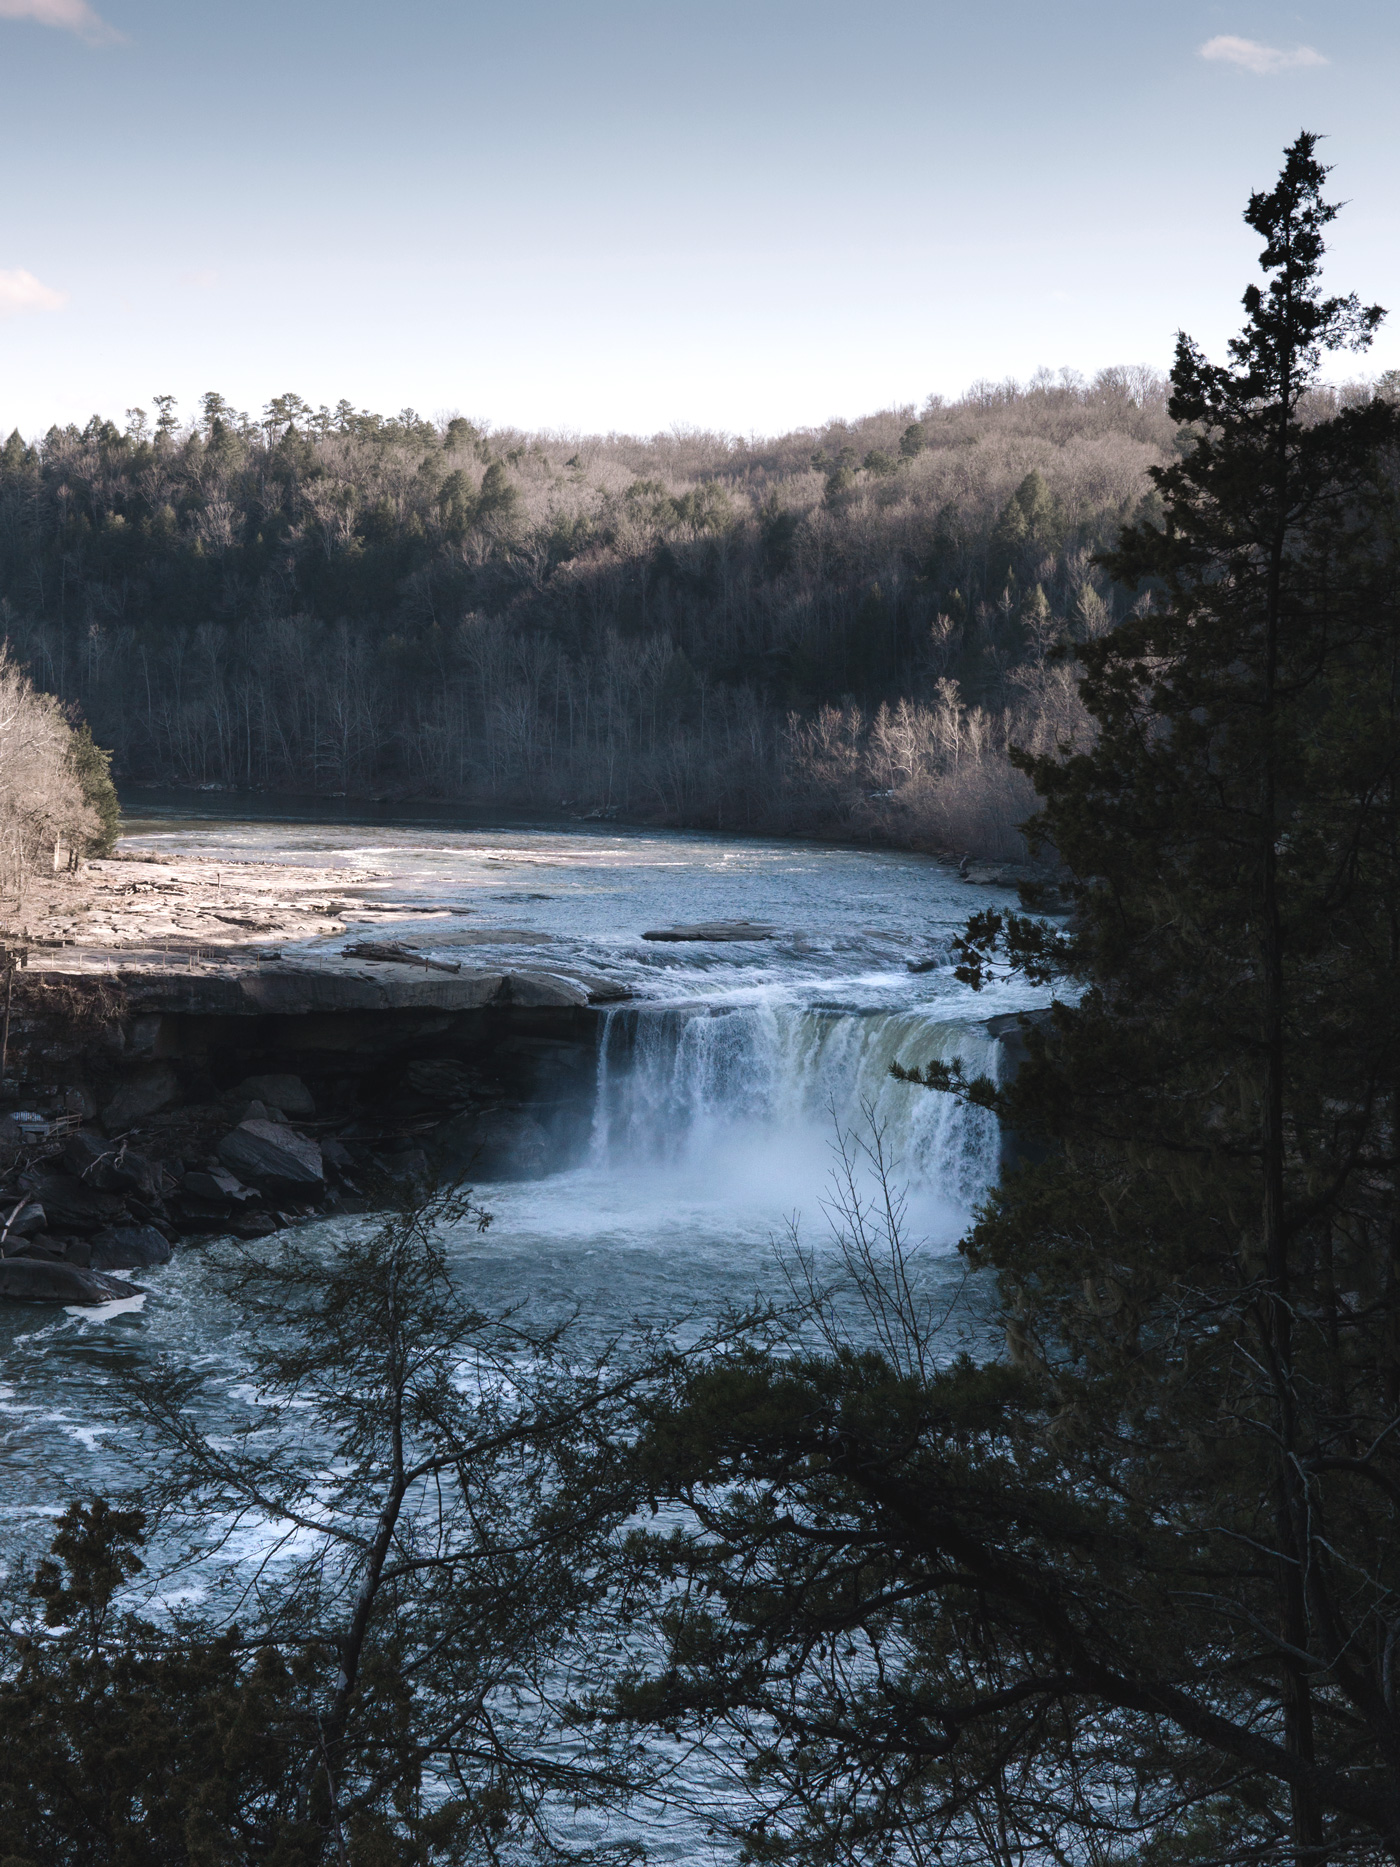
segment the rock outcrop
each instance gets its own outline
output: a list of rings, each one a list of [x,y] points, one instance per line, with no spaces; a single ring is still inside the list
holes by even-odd
[[[324,1189],[325,1173],[321,1151],[315,1142],[280,1123],[253,1119],[239,1125],[219,1142],[218,1157],[230,1171],[271,1197],[313,1198]]]
[[[14,1257],[0,1259],[0,1299],[91,1307],[142,1294],[137,1287],[104,1272],[85,1269],[69,1263]]]

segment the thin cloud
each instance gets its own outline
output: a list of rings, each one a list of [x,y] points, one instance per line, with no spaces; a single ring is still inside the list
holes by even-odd
[[[60,309],[67,301],[66,295],[46,286],[31,273],[24,269],[0,270],[0,316],[35,311],[48,311]]]
[[[0,19],[27,21],[72,32],[91,45],[107,44],[121,42],[124,36],[105,21],[86,0],[0,0]]]
[[[1217,35],[1199,47],[1199,55],[1206,60],[1236,65],[1259,75],[1271,75],[1290,70],[1327,65],[1329,61],[1311,46],[1299,45],[1287,50],[1234,35]]]

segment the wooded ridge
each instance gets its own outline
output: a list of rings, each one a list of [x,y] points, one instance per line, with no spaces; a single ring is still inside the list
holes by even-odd
[[[1032,793],[1003,757],[1008,736],[1043,749],[1080,723],[1071,681],[1045,658],[1057,638],[1099,634],[1127,604],[1090,565],[1124,520],[1152,508],[1147,469],[1173,453],[1164,381],[1146,368],[974,387],[967,395],[759,442],[699,433],[582,439],[339,409],[315,411],[289,394],[251,421],[211,393],[186,427],[163,396],[154,428],[134,409],[124,433],[101,418],[0,449],[0,622],[39,686],[79,705],[125,778],[360,795],[427,796],[621,814],[664,824],[825,833],[1013,856]]]

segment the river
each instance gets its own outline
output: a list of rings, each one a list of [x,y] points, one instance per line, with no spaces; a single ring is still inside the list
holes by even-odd
[[[975,995],[952,977],[949,941],[976,908],[1014,903],[1010,891],[966,885],[949,867],[916,855],[585,824],[476,824],[448,811],[366,823],[353,812],[273,805],[256,815],[246,799],[138,795],[128,801],[125,847],[335,867],[341,896],[371,900],[377,892],[444,912],[411,928],[420,950],[464,927],[484,942],[471,956],[490,966],[492,929],[552,935],[552,950],[625,982],[633,997],[608,1011],[600,1036],[591,1138],[583,1158],[541,1179],[480,1188],[493,1225],[452,1240],[455,1267],[483,1309],[522,1302],[539,1317],[575,1308],[599,1335],[784,1292],[778,1259],[796,1234],[819,1265],[833,1266],[833,1175],[841,1138],[857,1150],[878,1129],[906,1208],[906,1242],[931,1293],[963,1283],[956,1242],[997,1170],[999,1139],[990,1117],[890,1078],[889,1063],[959,1057],[972,1072],[997,1068],[983,1020],[1038,1002],[1024,986],[1001,983]],[[102,1312],[0,1309],[5,1506],[11,1528],[36,1532],[76,1493],[119,1488],[134,1475],[106,1394],[123,1367],[170,1355],[207,1374],[211,1392],[235,1394],[244,1373],[241,1326],[214,1297],[197,1247],[185,1247],[167,1267],[137,1275],[146,1297]],[[775,937],[743,943],[658,944],[640,935],[672,923],[742,919],[771,924]],[[981,1330],[976,1293],[949,1317],[949,1345]],[[334,1238],[340,1219],[302,1234]]]

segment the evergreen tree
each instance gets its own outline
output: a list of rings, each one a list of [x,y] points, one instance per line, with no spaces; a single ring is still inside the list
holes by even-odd
[[[96,812],[100,827],[97,834],[87,840],[86,854],[97,857],[110,855],[120,837],[121,813],[116,790],[110,775],[111,753],[94,743],[89,725],[84,722],[72,729],[69,761],[87,804]]]
[[[1165,518],[1127,528],[1106,566],[1140,598],[1133,619],[1076,651],[1094,745],[1021,762],[1044,801],[1031,832],[1067,866],[1076,914],[1066,935],[1029,916],[981,915],[963,940],[961,974],[974,985],[1008,965],[1074,986],[1027,1036],[1030,1059],[1006,1091],[936,1065],[908,1075],[991,1106],[1036,1147],[990,1202],[964,1249],[998,1274],[1008,1359],[935,1370],[899,1354],[740,1358],[712,1369],[656,1415],[639,1452],[652,1494],[685,1497],[698,1527],[663,1553],[694,1585],[665,1609],[670,1663],[635,1679],[622,1702],[639,1719],[726,1725],[746,1743],[774,1799],[754,1846],[818,1857],[958,1844],[1003,1861],[1036,1847],[1057,1858],[1319,1862],[1400,1858],[1400,519],[1400,420],[1386,397],[1324,418],[1313,391],[1326,352],[1365,346],[1382,313],[1321,291],[1325,173],[1306,134],[1290,148],[1277,186],[1248,204],[1269,282],[1245,293],[1246,323],[1222,368],[1179,340],[1171,405],[1188,445],[1156,478]]]

